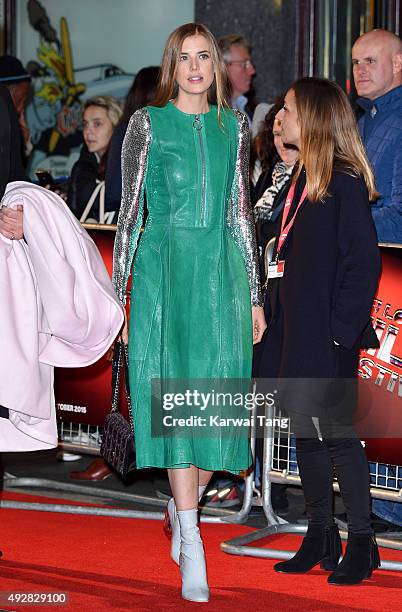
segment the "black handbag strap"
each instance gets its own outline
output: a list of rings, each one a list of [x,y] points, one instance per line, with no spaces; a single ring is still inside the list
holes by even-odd
[[[116,341],[114,348],[114,351],[112,363],[112,405],[111,412],[119,412],[119,405],[121,378],[122,369],[124,369],[124,376],[125,390],[128,407],[129,421],[132,432],[134,432],[134,428],[132,416],[132,411],[131,398],[129,384],[128,357],[128,348],[126,344],[121,341]]]

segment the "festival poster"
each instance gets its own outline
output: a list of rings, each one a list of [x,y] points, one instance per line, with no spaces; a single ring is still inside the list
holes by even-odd
[[[382,248],[382,272],[372,310],[372,319],[380,344],[378,349],[361,350],[359,372],[361,383],[359,387],[359,404],[355,419],[355,424],[371,460],[402,465],[402,293],[401,273],[402,267],[402,249],[396,248]]]

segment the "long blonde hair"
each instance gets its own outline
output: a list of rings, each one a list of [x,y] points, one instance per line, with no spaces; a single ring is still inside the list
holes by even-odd
[[[215,74],[213,83],[208,91],[208,102],[217,104],[219,118],[222,108],[230,108],[228,101],[228,79],[225,64],[217,43],[213,35],[207,27],[202,24],[193,23],[189,23],[179,27],[171,33],[166,43],[162,60],[159,83],[155,100],[151,103],[153,106],[162,107],[166,105],[168,101],[177,96],[178,91],[178,87],[175,79],[183,42],[188,36],[200,35],[205,37],[208,41]]]
[[[309,201],[322,200],[328,193],[328,189],[334,167],[339,167],[349,174],[362,176],[366,184],[370,200],[376,199],[378,195],[375,188],[374,176],[356,125],[356,121],[349,101],[343,90],[335,83],[326,79],[313,77],[308,77],[297,80],[291,87],[295,94],[297,110],[301,133],[300,160],[300,168],[304,164]]]

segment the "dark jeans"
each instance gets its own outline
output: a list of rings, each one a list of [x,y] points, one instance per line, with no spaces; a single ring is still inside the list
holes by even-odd
[[[333,496],[332,485],[334,474],[337,478],[347,515],[349,531],[358,534],[372,534],[372,530],[370,518],[371,506],[369,471],[365,452],[351,424],[343,423],[340,429],[338,422],[335,429],[329,421],[318,420],[318,426],[322,439],[318,437],[317,429],[311,417],[300,414],[290,413],[292,431],[296,437],[297,460],[305,498],[307,515],[309,524],[324,527],[333,524]]]

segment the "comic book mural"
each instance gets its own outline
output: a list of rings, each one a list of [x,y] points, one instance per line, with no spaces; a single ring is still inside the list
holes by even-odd
[[[29,0],[27,8],[30,24],[37,34],[37,47],[36,56],[25,65],[32,76],[32,100],[27,107],[26,116],[34,149],[29,164],[29,172],[32,178],[38,168],[49,170],[55,178],[69,175],[72,166],[78,157],[80,147],[82,143],[81,130],[81,110],[83,101],[95,95],[113,95],[123,101],[135,75],[126,73],[117,66],[110,64],[102,64],[75,68],[68,23],[66,17],[61,17],[59,23],[51,23],[46,11],[42,4],[36,0]]]
[[[16,13],[16,28],[15,53],[32,76],[33,98],[26,111],[27,120],[34,149],[29,166],[29,173],[33,179],[38,168],[50,170],[55,178],[68,175],[79,154],[81,142],[81,110],[83,102],[94,95],[112,95],[123,101],[135,75],[142,67],[153,65],[159,65],[166,39],[177,26],[194,20],[194,0],[121,0],[114,2],[102,0],[14,0]]]

